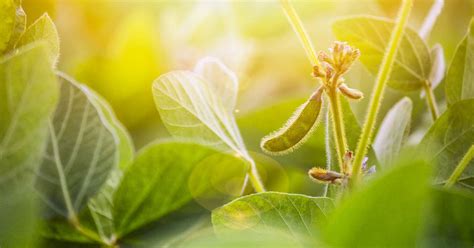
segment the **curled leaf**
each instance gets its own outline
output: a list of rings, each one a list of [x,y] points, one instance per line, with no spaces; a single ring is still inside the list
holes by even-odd
[[[317,125],[318,118],[322,105],[322,96],[323,88],[321,87],[300,107],[295,111],[293,115],[281,129],[263,138],[261,144],[262,150],[270,154],[277,155],[281,155],[286,154],[298,148],[310,135],[314,130]]]

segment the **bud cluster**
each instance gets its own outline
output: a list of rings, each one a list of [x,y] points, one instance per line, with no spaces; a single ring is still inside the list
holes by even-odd
[[[341,76],[347,72],[360,55],[359,49],[349,46],[346,42],[336,41],[332,47],[328,49],[330,52],[321,51],[318,55],[318,59],[322,64],[314,66],[312,75],[317,78],[322,78],[327,87],[337,87],[343,94],[352,99],[360,99],[363,97],[362,92],[358,91],[359,90],[349,88],[344,82],[344,80]]]

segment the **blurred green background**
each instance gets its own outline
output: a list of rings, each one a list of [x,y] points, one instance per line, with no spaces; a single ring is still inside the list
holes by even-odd
[[[277,1],[181,1],[129,0],[22,0],[30,24],[44,12],[48,12],[57,25],[61,41],[61,51],[59,68],[96,90],[110,102],[118,116],[130,132],[138,149],[153,140],[170,136],[160,121],[152,99],[151,84],[158,76],[171,70],[192,69],[199,58],[206,56],[217,56],[236,73],[240,80],[240,89],[236,117],[249,150],[260,153],[259,142],[263,136],[280,127],[291,114],[317,86],[316,81],[310,76],[311,68],[297,38],[291,29]],[[260,154],[256,155],[265,169],[262,173],[269,189],[318,195],[323,187],[312,183],[305,174],[311,166],[325,166],[324,126],[320,126],[310,141],[299,150],[288,156],[270,158]],[[334,40],[331,25],[334,20],[350,15],[367,14],[393,18],[398,7],[399,1],[387,0],[325,0],[297,1],[293,3],[301,16],[317,50],[327,49]],[[439,43],[444,47],[446,62],[450,61],[457,44],[464,35],[474,11],[474,0],[446,0],[443,11],[436,23],[429,39],[430,46]],[[346,77],[346,81],[351,87],[361,89],[367,97],[363,100],[351,103],[360,123],[364,116],[374,79],[360,63]],[[413,120],[410,141],[416,143],[422,136],[431,120],[425,105],[418,92],[409,95],[414,102]],[[415,30],[419,28],[432,3],[432,0],[416,0],[409,26]],[[379,118],[383,118],[387,110],[402,97],[402,93],[388,89]],[[436,91],[439,103],[443,104],[441,85]]]

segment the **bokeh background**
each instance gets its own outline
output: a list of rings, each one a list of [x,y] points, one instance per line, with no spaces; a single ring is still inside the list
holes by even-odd
[[[58,67],[101,94],[110,102],[119,118],[131,133],[137,150],[155,139],[170,137],[161,122],[152,100],[151,85],[154,79],[166,72],[179,69],[192,69],[197,60],[206,56],[214,56],[220,59],[234,71],[240,80],[240,89],[236,114],[245,142],[260,163],[267,187],[272,190],[319,195],[322,187],[311,182],[305,174],[311,166],[324,166],[326,162],[324,138],[324,127],[318,128],[313,138],[299,150],[288,156],[270,158],[262,154],[259,148],[260,138],[281,126],[291,114],[312,92],[318,85],[310,75],[311,67],[299,42],[288,23],[277,1],[217,1],[97,0],[22,0],[30,24],[44,12],[48,12],[57,25],[61,41],[61,53]],[[315,0],[311,1],[295,0],[294,5],[301,16],[317,50],[327,49],[334,40],[331,25],[334,20],[350,15],[365,14],[394,18],[400,1],[389,0]],[[474,0],[445,0],[444,8],[434,27],[428,42],[431,46],[439,42],[444,48],[446,61],[449,62],[458,43],[464,35],[474,11]],[[346,81],[351,87],[361,89],[367,97],[361,101],[352,103],[353,110],[362,123],[374,79],[361,64],[357,64],[346,77]],[[413,122],[409,141],[416,144],[431,120],[423,100],[419,96],[419,92],[408,95],[414,102]],[[418,29],[432,4],[433,0],[417,0],[409,24],[412,29]],[[380,118],[382,118],[390,107],[404,95],[388,88]],[[436,90],[439,103],[443,105],[442,83]]]

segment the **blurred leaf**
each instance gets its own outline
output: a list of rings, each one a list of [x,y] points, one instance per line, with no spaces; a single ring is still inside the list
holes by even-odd
[[[33,23],[33,24],[29,26],[20,38],[17,45],[18,47],[26,45],[36,41],[44,41],[48,44],[49,56],[53,64],[56,65],[59,57],[59,38],[57,30],[55,25],[51,19],[48,14],[44,14]]]
[[[84,85],[80,85],[81,89],[86,93],[90,100],[99,106],[101,112],[105,118],[104,120],[111,126],[115,135],[117,136],[119,145],[119,160],[118,164],[120,169],[124,169],[133,161],[135,153],[134,145],[131,137],[127,130],[124,126],[117,118],[112,108],[108,102],[100,95],[88,87]]]
[[[0,196],[10,188],[15,188],[15,184],[28,184],[34,176],[34,172],[46,145],[47,129],[47,122],[54,109],[58,96],[58,88],[56,80],[47,56],[47,50],[44,44],[36,45],[23,48],[13,56],[0,59]]]
[[[474,144],[474,99],[458,101],[450,106],[447,111],[442,114],[428,131],[421,142],[419,146],[422,152],[429,156],[433,162],[437,164],[436,179],[436,183],[443,183],[447,180],[472,144]],[[468,179],[473,179],[474,175],[474,161],[471,161],[460,178],[458,184],[474,190],[474,183]]]
[[[439,44],[437,43],[431,50],[432,65],[430,74],[428,79],[431,84],[431,88],[434,89],[441,83],[445,76],[446,70],[446,65],[443,47]],[[425,90],[421,91],[421,96],[424,97],[425,95]]]
[[[16,42],[16,40],[21,34],[24,30],[26,21],[24,13],[20,6],[19,1],[15,0],[2,0],[0,3],[0,20],[2,20],[0,23],[0,54],[2,54],[8,49],[11,44]]]
[[[344,97],[340,97],[341,105],[342,112],[346,135],[347,141],[347,145],[349,146],[349,150],[354,151],[357,145],[361,132],[361,128],[357,119],[353,112],[348,100]],[[327,119],[326,135],[327,137],[326,139],[328,143],[327,154],[329,164],[327,168],[335,171],[339,171],[339,166],[338,162],[336,149],[333,132],[332,121],[328,118],[332,118],[329,112],[329,116]],[[370,145],[367,155],[368,159],[367,163],[369,167],[373,165],[379,167],[379,163],[374,149]]]
[[[410,130],[411,117],[413,105],[411,100],[407,97],[405,97],[391,108],[383,120],[376,137],[373,146],[382,167],[385,168],[389,167],[397,160],[404,143],[405,142]]]
[[[472,214],[474,203],[474,196],[465,192],[461,192],[443,189],[434,189],[430,192],[433,197],[433,202],[431,207],[427,213],[426,223],[425,225],[427,229],[425,234],[423,237],[424,247],[470,247],[474,242],[474,214]]]
[[[472,18],[469,29],[465,37],[457,48],[448,70],[446,78],[445,89],[447,101],[449,105],[453,104],[461,100],[474,98],[474,20]]]
[[[422,161],[410,159],[412,160],[397,165],[385,171],[356,191],[346,197],[329,217],[328,224],[324,229],[324,236],[330,247],[412,247],[416,246],[423,219],[428,196],[428,187],[430,176],[430,166]]]
[[[38,173],[38,178],[37,182],[43,199],[50,209],[59,214],[66,216],[72,211],[79,212],[87,202],[89,198],[96,194],[107,178],[111,170],[116,164],[118,156],[118,148],[113,129],[106,120],[102,113],[100,108],[74,80],[63,74],[58,74],[61,85],[60,100],[54,116],[50,122],[50,140],[48,148]],[[70,203],[72,209],[68,209],[67,203]]]
[[[242,160],[227,154],[221,153],[201,145],[189,143],[170,142],[156,144],[148,147],[141,151],[134,163],[128,168],[114,196],[114,219],[117,235],[120,237],[144,225],[156,220],[188,203],[194,197],[188,189],[188,182],[194,168],[200,163],[206,160],[213,163],[223,163],[223,165],[234,166],[229,163],[239,164],[241,168],[245,168],[245,164]],[[192,184],[189,187],[201,187],[200,192],[204,192],[207,184],[202,183],[200,184]],[[208,177],[197,178],[203,180],[208,180]]]
[[[237,78],[227,67],[215,59],[205,58],[198,63],[194,72],[188,71],[176,71],[170,72],[159,77],[153,84],[153,93],[156,105],[162,119],[168,130],[172,135],[182,138],[189,139],[224,150],[232,150],[249,161],[253,161],[250,157],[246,149],[242,139],[233,114],[238,86]],[[210,71],[215,71],[211,75]]]
[[[15,187],[9,187],[9,191],[0,193],[0,241],[1,247],[12,248],[37,247],[37,235],[38,209],[37,198],[31,185],[31,183],[24,185],[15,185]]]
[[[388,42],[390,38],[391,32],[394,26],[393,22],[386,19],[365,16],[355,17],[343,19],[335,22],[332,29],[339,40],[347,41],[352,45],[360,49],[361,53],[360,60],[373,75],[377,74]],[[404,35],[396,57],[388,84],[392,88],[403,91],[410,91],[417,90],[423,87],[424,83],[429,77],[432,64],[428,47],[413,29],[407,28]]]
[[[194,237],[184,241],[180,246],[184,248],[199,248],[203,247],[214,248],[219,248],[223,247],[228,248],[239,248],[243,247],[250,248],[276,248],[274,247],[288,248],[305,247],[290,236],[284,233],[273,230],[274,231],[255,233],[256,232],[247,231],[239,232],[239,235],[229,234],[222,234],[216,237],[210,229],[208,232],[200,233]]]
[[[320,197],[311,197],[303,195],[281,193],[275,192],[266,192],[245,196],[237,199],[213,211],[212,220],[215,231],[219,234],[233,234],[238,235],[243,231],[249,231],[258,233],[272,231],[282,231],[296,239],[304,242],[304,238],[309,238],[317,234],[322,223],[326,221],[326,216],[333,208],[333,202],[330,198]]]
[[[291,152],[298,148],[312,135],[318,124],[319,117],[322,107],[322,90],[318,90],[304,103],[300,106],[280,129],[262,138],[261,149],[266,152],[273,155],[283,155]]]

